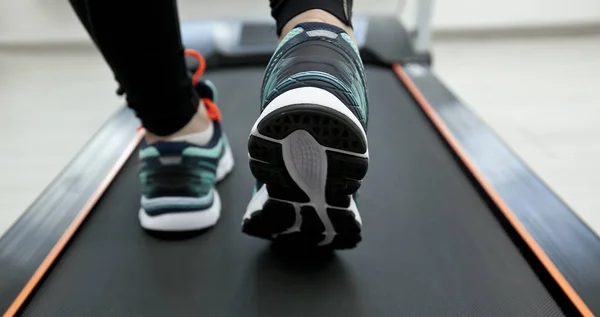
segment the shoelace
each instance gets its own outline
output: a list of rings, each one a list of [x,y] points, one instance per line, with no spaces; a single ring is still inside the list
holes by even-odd
[[[187,55],[196,59],[198,63],[198,67],[193,75],[192,80],[193,85],[196,85],[204,73],[206,69],[206,61],[204,57],[198,52],[192,49],[185,49],[184,52]],[[222,115],[219,109],[213,101],[207,98],[202,98],[202,101],[205,106],[207,110],[208,115],[211,120],[215,120],[222,121]]]

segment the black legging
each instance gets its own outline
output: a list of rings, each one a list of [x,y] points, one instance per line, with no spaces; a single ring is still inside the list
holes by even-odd
[[[128,106],[134,110],[146,129],[156,135],[165,136],[175,133],[188,123],[197,111],[199,97],[193,88],[185,63],[176,0],[69,0],[79,18],[110,67],[126,96]],[[286,23],[295,16],[310,9],[321,9],[329,12],[350,26],[352,0],[270,0],[271,12],[277,23],[278,35]]]

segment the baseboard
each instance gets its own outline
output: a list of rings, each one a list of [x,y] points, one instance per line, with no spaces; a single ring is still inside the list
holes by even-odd
[[[61,40],[28,41],[3,41],[0,38],[0,51],[10,53],[23,53],[32,52],[39,53],[72,52],[87,52],[91,50],[95,50],[96,48],[91,40],[76,39],[68,40],[67,39]]]

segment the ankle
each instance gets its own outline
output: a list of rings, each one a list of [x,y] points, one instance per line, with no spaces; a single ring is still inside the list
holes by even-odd
[[[196,114],[192,118],[183,128],[176,132],[170,135],[166,136],[159,136],[152,133],[146,130],[145,139],[146,143],[151,144],[158,142],[165,141],[169,141],[180,138],[183,136],[202,132],[210,128],[212,122],[209,118],[206,108],[201,101]]]
[[[288,32],[292,30],[295,26],[301,23],[310,22],[316,22],[329,24],[343,29],[350,36],[352,40],[356,43],[356,42],[352,28],[345,24],[335,16],[326,11],[319,9],[313,9],[304,12],[296,16],[286,23],[281,32],[280,41],[285,37]]]

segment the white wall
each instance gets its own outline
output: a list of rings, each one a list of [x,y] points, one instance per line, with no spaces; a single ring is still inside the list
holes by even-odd
[[[600,22],[600,0],[437,0],[434,13],[434,29],[461,29],[541,25],[547,25]],[[0,42],[20,41],[25,42],[65,40],[86,40],[86,35],[79,25],[66,0],[0,0]],[[269,16],[267,0],[179,0],[182,18],[225,16],[241,16],[255,15]],[[414,20],[414,11],[417,0],[355,0],[355,8],[357,12],[380,12],[391,13],[396,12],[406,2],[403,15],[409,23]]]
[[[433,19],[435,29],[466,29],[489,28],[504,28],[530,26],[547,26],[589,23],[600,23],[600,0],[436,0]],[[412,23],[417,1],[408,1],[403,14],[407,21]]]
[[[61,41],[76,41],[87,40],[87,36],[80,25],[71,9],[67,0],[0,0],[0,42],[21,42],[28,43],[42,41],[46,42]],[[262,16],[269,17],[269,8],[267,0],[178,0],[181,19],[200,18],[209,18],[223,16],[235,17],[254,16]],[[355,10],[362,12],[374,13],[379,12],[395,12],[399,0],[355,0]]]

